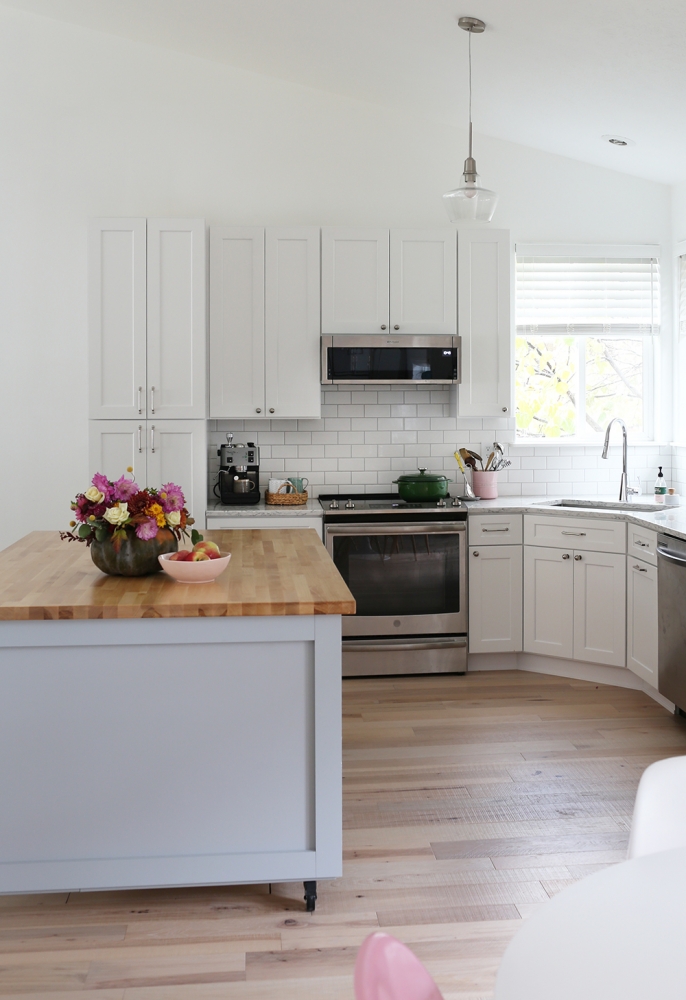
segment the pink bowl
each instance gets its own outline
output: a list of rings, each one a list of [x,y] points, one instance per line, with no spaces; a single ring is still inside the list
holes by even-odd
[[[214,581],[227,567],[232,554],[224,555],[216,559],[203,560],[195,562],[185,561],[174,561],[170,560],[171,553],[166,553],[158,557],[162,569],[177,582],[186,584],[205,583]]]

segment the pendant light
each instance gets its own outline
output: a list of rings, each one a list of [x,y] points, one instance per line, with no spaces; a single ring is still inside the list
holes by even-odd
[[[482,33],[487,25],[478,18],[465,16],[458,19],[458,26],[469,33],[469,154],[464,164],[463,182],[459,187],[442,195],[447,213],[451,221],[456,223],[471,220],[489,222],[493,215],[498,197],[494,191],[481,187],[475,160],[472,155],[472,84],[471,61],[471,33]]]

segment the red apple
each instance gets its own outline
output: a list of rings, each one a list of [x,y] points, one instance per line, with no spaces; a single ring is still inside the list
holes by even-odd
[[[192,557],[192,552],[188,550],[180,550],[170,555],[170,561],[189,561]]]
[[[197,543],[194,547],[194,552],[205,551],[210,557],[213,552],[218,556],[220,553],[219,547],[214,542],[204,540]]]
[[[212,551],[208,552],[210,559],[217,559],[222,558],[221,552],[220,551],[214,552],[215,551]]]
[[[191,557],[191,561],[209,561],[210,557],[205,551],[193,551]]]

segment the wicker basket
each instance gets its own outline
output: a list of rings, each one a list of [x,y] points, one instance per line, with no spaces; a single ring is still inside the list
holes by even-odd
[[[306,504],[308,500],[308,491],[300,493],[295,492],[287,493],[271,493],[265,490],[265,500],[267,505],[282,505],[293,506]]]

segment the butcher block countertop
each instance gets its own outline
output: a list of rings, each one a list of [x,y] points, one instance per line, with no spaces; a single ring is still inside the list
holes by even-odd
[[[177,583],[162,572],[142,577],[106,576],[95,567],[85,543],[61,541],[56,531],[34,531],[0,553],[0,620],[55,620],[318,615],[355,614],[355,601],[314,529],[255,530],[205,530],[204,537],[217,543],[222,552],[231,552],[232,558],[226,570],[213,583],[188,585]]]

